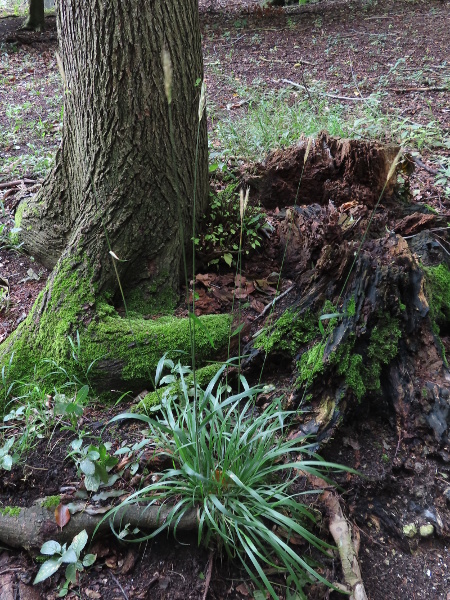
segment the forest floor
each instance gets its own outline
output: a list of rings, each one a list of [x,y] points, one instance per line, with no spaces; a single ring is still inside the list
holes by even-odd
[[[423,212],[448,226],[450,219],[450,72],[448,36],[449,4],[441,1],[324,2],[300,7],[261,9],[258,0],[199,0],[208,98],[211,161],[217,165],[215,185],[222,185],[223,173],[243,172],[275,147],[285,148],[324,129],[336,136],[376,139],[405,146],[415,162],[415,170],[407,181],[410,198]],[[363,579],[369,599],[450,600],[450,555],[449,524],[450,490],[450,449],[437,448],[431,436],[403,443],[390,416],[375,406],[363,406],[321,451],[324,457],[361,470],[366,479],[349,476],[342,480],[347,517],[356,524],[361,537],[360,559]],[[19,201],[37,192],[60,140],[63,92],[55,57],[57,41],[54,17],[48,16],[46,33],[17,32],[21,17],[0,18],[0,192],[2,203],[0,242],[0,341],[4,340],[27,315],[49,272],[21,253],[14,239],[14,211]],[[203,598],[209,553],[196,547],[196,540],[186,534],[178,542],[162,537],[138,547],[117,544],[112,537],[94,541],[97,560],[68,597],[117,599],[122,598]],[[54,427],[52,398],[42,399],[41,411],[12,415],[5,423],[5,438],[19,433],[24,414],[34,422],[35,443],[11,471],[0,471],[0,501],[3,506],[28,506],[37,498],[58,494],[68,503],[80,490],[80,479],[66,453],[71,441],[83,431],[92,433],[94,439],[118,409],[87,406],[77,427]],[[253,333],[256,319],[273,298],[270,274],[280,269],[279,241],[274,236],[245,261],[239,287],[246,290],[248,327],[242,335]],[[38,568],[27,552],[0,548],[0,600],[57,598],[58,575],[34,588],[31,584]],[[227,268],[224,249],[216,266],[205,260],[199,281],[200,297],[197,306],[200,314],[230,310],[236,280]],[[207,597],[212,600],[256,597],[244,573],[216,558]],[[279,389],[292,389],[292,363],[267,369],[267,379]],[[113,443],[140,440],[141,431],[134,425],[105,434]],[[322,574],[335,582],[341,579],[339,560],[332,556],[323,563]],[[433,524],[433,536],[406,538],[403,526]],[[308,591],[310,599],[341,597],[315,586]],[[119,487],[125,494],[143,481],[124,476]],[[272,224],[286,206],[275,206],[265,216]],[[158,467],[146,461],[147,472]],[[285,279],[282,290],[289,289],[290,281]],[[320,535],[328,536],[325,525]]]

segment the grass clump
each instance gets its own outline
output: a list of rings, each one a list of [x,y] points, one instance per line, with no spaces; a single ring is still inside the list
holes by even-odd
[[[186,377],[190,370],[178,364],[171,372],[171,378],[176,373],[183,398],[167,393],[162,400],[161,415],[155,419],[142,415],[123,414],[113,419],[137,418],[148,424],[151,441],[166,450],[174,462],[174,467],[160,474],[159,480],[134,493],[110,514],[132,503],[172,506],[164,523],[152,534],[133,540],[139,542],[151,538],[176,525],[180,518],[194,507],[199,511],[198,543],[215,548],[240,562],[258,588],[269,592],[274,600],[278,597],[266,573],[267,568],[284,575],[300,598],[306,598],[302,589],[306,583],[318,580],[331,585],[310,566],[307,559],[295,552],[286,540],[294,533],[325,553],[330,546],[312,533],[316,517],[299,499],[306,491],[294,492],[292,486],[297,478],[308,473],[323,477],[328,468],[336,467],[311,454],[311,446],[301,441],[286,439],[286,425],[292,413],[281,410],[276,401],[259,414],[253,401],[259,390],[248,386],[246,380],[241,377],[241,393],[233,394],[226,382],[221,383],[221,377],[227,365],[222,365],[204,390],[198,385],[193,399],[190,395]],[[305,460],[283,461],[292,454],[305,456]],[[165,358],[158,367],[156,380],[159,381]]]

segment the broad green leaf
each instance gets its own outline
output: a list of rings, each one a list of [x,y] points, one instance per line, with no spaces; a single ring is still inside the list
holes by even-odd
[[[61,562],[64,563],[76,563],[78,557],[74,550],[70,545],[69,548],[64,552],[60,558]]]
[[[97,492],[100,486],[101,481],[100,478],[94,475],[85,475],[85,479],[84,483],[85,483],[86,490],[94,492]]]
[[[52,558],[43,563],[41,566],[33,583],[34,585],[41,582],[50,577],[58,570],[62,562],[60,557],[56,558]]]
[[[89,386],[85,385],[78,392],[76,396],[76,402],[82,404],[84,403],[89,393]]]
[[[83,561],[82,562],[84,567],[88,567],[92,565],[96,560],[97,556],[96,554],[87,554],[83,559]]]
[[[95,465],[92,461],[87,458],[85,458],[80,464],[80,468],[83,473],[87,476],[93,476],[95,472]]]
[[[223,256],[223,258],[227,265],[231,267],[233,259],[232,255],[229,253],[225,253]]]
[[[55,554],[60,553],[62,549],[60,544],[57,541],[51,540],[44,543],[40,550],[40,553],[44,555],[48,555],[52,556]]]
[[[65,573],[66,580],[71,583],[76,583],[77,577],[77,568],[76,563],[72,563],[67,566]]]
[[[77,558],[79,558],[82,551],[86,545],[88,540],[88,535],[86,531],[87,530],[82,530],[81,532],[74,537],[72,542],[69,547],[69,549],[71,548],[75,551]]]

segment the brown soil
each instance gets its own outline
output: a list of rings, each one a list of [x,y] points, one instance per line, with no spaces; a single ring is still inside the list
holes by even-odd
[[[385,111],[400,109],[403,116],[425,126],[432,118],[448,131],[450,110],[448,87],[448,2],[324,2],[313,6],[260,10],[258,0],[200,0],[206,75],[209,96],[216,120],[229,115],[238,117],[247,108],[240,99],[237,83],[260,81],[262,86],[283,87],[282,79],[309,85],[315,78],[326,82],[328,95],[361,97],[381,89]],[[323,450],[324,457],[359,469],[367,478],[348,476],[342,479],[347,516],[358,526],[361,538],[360,554],[363,580],[370,600],[405,598],[419,600],[450,600],[450,448],[437,445],[428,432],[421,438],[403,439],[392,418],[381,406],[359,407]],[[120,545],[111,538],[94,540],[99,558],[92,569],[85,573],[73,598],[203,598],[209,555],[196,547],[196,540],[186,535],[177,542],[163,536],[143,546]],[[73,466],[65,457],[74,432],[57,430],[46,434],[24,463],[10,473],[0,472],[0,501],[3,506],[29,505],[36,498],[61,492],[68,502],[81,487]],[[27,78],[40,78],[42,97],[49,99],[58,89],[54,51],[56,45],[54,19],[49,18],[46,34],[15,33],[23,19],[0,19],[0,49],[9,56],[6,68],[0,58],[0,74],[4,83],[0,93],[2,107],[27,100]],[[201,313],[229,310],[235,285],[249,302],[244,342],[259,325],[258,316],[273,297],[270,274],[278,269],[277,239],[244,265],[243,277],[238,281],[228,273],[206,273],[198,280],[200,296],[197,308]],[[425,228],[445,225],[450,217],[450,204],[430,173],[430,151],[425,143],[420,163],[409,183],[418,192],[408,214],[392,206],[385,207],[376,225],[409,236]],[[0,276],[7,282],[9,301],[0,307],[0,342],[23,320],[44,284],[48,272],[23,255],[4,248],[0,250]],[[30,586],[38,567],[27,554],[4,549],[0,556],[0,599],[55,598],[58,575],[37,588]],[[1,221],[10,225],[20,197],[35,192],[40,182],[34,170],[16,172],[9,159],[24,154],[27,132],[13,142],[1,143],[0,157],[6,167],[0,170],[0,182],[22,181],[1,189],[5,210]],[[289,167],[283,182],[275,168],[282,159],[296,168],[295,156],[281,152],[272,156],[264,165],[266,188],[253,187],[267,207],[267,220],[275,226],[283,219],[290,194],[282,204],[278,199],[289,187]],[[246,575],[215,558],[208,599],[253,598],[252,587],[242,583]],[[78,426],[96,434],[115,412],[88,408]],[[267,378],[280,388],[292,388],[292,364],[267,364]],[[403,525],[414,522],[417,526],[433,523],[436,532],[431,537],[408,539],[402,534]],[[58,125],[51,122],[44,137],[33,140],[37,148],[52,149],[58,144]],[[109,431],[111,441],[139,439],[139,429],[129,426]],[[47,118],[51,110],[40,96],[25,119]],[[338,560],[328,560],[323,567],[324,575],[338,582],[341,575]],[[425,393],[432,395],[436,379],[425,356],[423,381],[428,382]],[[309,599],[342,597],[318,587],[309,591]],[[125,493],[141,483],[124,479],[119,484]],[[3,128],[12,127],[11,117],[1,111],[0,121]],[[241,164],[241,175],[252,184],[251,176]],[[438,150],[441,156],[449,155],[448,146]],[[211,144],[218,149],[211,125]],[[283,291],[290,288],[291,280],[283,281]],[[399,59],[404,59],[399,69],[392,69]],[[426,204],[440,213],[430,214]],[[264,280],[263,289],[253,284]]]

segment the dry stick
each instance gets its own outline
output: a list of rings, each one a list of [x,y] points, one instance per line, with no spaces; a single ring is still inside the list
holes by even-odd
[[[15,180],[8,182],[0,183],[0,189],[6,189],[19,186],[19,185],[24,184],[34,184],[37,182],[34,180],[28,179],[24,179],[22,180]]]
[[[424,92],[431,91],[450,91],[450,88],[447,86],[430,86],[426,87],[403,88],[388,88],[392,91],[398,93]]]
[[[432,168],[427,166],[422,160],[416,157],[411,157],[412,160],[416,165],[429,173],[433,175],[437,175],[438,174],[438,170]]]
[[[277,302],[282,298],[288,294],[295,286],[295,284],[291,286],[281,294],[280,295],[275,297],[263,310],[256,318],[257,319],[258,319],[264,316],[267,311]]]
[[[321,498],[326,507],[329,519],[329,529],[332,536],[338,549],[344,578],[346,585],[343,591],[350,592],[349,600],[368,600],[365,590],[358,560],[359,542],[359,534],[353,533],[351,525],[344,515],[336,492],[331,490],[329,484],[319,477],[313,476],[308,476],[308,479],[314,488],[323,490]],[[337,587],[342,587],[338,584],[333,584]]]
[[[209,589],[211,579],[212,575],[213,565],[214,554],[212,550],[211,549],[209,557],[208,566],[205,582],[205,587],[203,595],[202,600],[206,600]]]
[[[350,101],[365,101],[365,98],[357,97],[349,97],[336,95],[323,92],[317,92],[318,94],[334,99]],[[278,80],[272,80],[276,83],[282,82],[300,89],[304,88],[306,89],[304,85],[292,81],[287,79],[282,79]]]
[[[125,600],[129,600],[128,596],[118,580],[112,571],[110,569],[110,573],[115,582],[120,589],[125,599]]]

